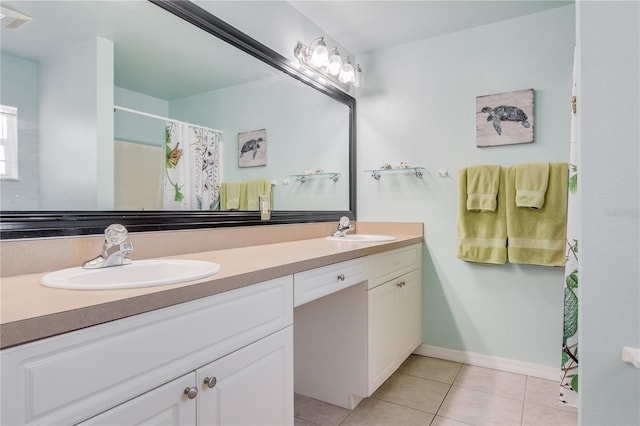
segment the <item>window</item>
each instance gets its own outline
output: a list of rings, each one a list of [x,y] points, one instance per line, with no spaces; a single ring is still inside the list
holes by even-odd
[[[18,180],[18,151],[17,122],[17,108],[8,106],[0,105],[0,179]]]

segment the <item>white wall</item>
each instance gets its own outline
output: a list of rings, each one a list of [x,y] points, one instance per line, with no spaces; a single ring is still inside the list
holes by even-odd
[[[559,367],[562,339],[563,293],[563,269],[517,265],[491,266],[466,263],[455,258],[457,214],[457,170],[473,164],[514,164],[527,161],[568,161],[570,128],[569,102],[571,95],[572,69],[575,29],[574,6],[569,6],[469,30],[369,53],[357,58],[367,72],[364,86],[358,95],[358,220],[400,220],[424,222],[426,239],[424,262],[424,344],[512,359],[552,367]],[[484,148],[475,148],[475,96],[535,88],[535,142],[531,144]],[[388,163],[397,166],[402,160],[430,171],[422,180],[410,175],[384,175],[378,182],[360,171]],[[437,170],[449,170],[450,178],[438,178]]]
[[[580,243],[580,386],[580,425],[640,425],[640,370],[621,361],[622,346],[640,347],[640,276],[638,262],[640,258],[639,239],[640,175],[638,169],[640,154],[639,104],[640,86],[640,2],[577,2],[578,45],[581,56],[578,101],[579,137],[582,171],[580,184],[583,228]]]

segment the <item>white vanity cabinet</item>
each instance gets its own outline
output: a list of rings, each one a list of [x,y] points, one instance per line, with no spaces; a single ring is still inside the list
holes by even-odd
[[[293,420],[293,362],[292,347],[293,297],[292,276],[281,278],[219,294],[4,350],[0,354],[2,378],[2,402],[1,425],[40,424],[76,424],[85,420],[89,424],[291,424]],[[203,380],[214,375],[217,383],[211,389]],[[193,399],[183,392],[195,387]]]
[[[83,426],[144,425],[180,426],[199,425],[289,425],[293,423],[293,408],[292,404],[293,380],[291,367],[293,360],[293,330],[290,326],[220,359],[105,412],[82,423]]]
[[[400,365],[421,343],[421,309],[422,303],[421,244],[409,246],[317,269],[294,275],[294,294],[311,295],[310,289],[324,289],[315,291],[323,297],[296,297],[294,316],[295,389],[297,393],[350,409],[355,408],[362,398],[370,396]],[[342,287],[336,284],[344,272],[344,281],[351,280]]]
[[[368,395],[372,394],[402,363],[422,342],[421,312],[422,301],[421,244],[407,247],[367,257],[370,274],[367,287],[368,307]]]

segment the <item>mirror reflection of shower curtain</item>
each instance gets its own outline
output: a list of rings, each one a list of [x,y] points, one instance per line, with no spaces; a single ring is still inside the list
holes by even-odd
[[[579,159],[576,132],[576,61],[574,52],[574,73],[571,106],[571,129],[569,187],[567,221],[567,261],[565,267],[563,338],[562,347],[561,383],[559,400],[563,404],[577,407],[579,386],[578,375],[578,301],[579,297],[578,278],[578,258],[579,254],[578,241],[581,225],[580,202],[578,188]]]
[[[164,210],[219,210],[220,160],[220,133],[211,129],[191,125],[184,123],[171,121],[166,123],[165,132],[165,150],[166,154],[164,184]]]

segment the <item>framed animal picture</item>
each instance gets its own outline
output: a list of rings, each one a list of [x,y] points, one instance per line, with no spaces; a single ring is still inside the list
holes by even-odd
[[[529,89],[476,97],[476,147],[482,147],[529,143],[534,142],[534,89]]]
[[[265,166],[267,163],[267,140],[266,129],[261,129],[250,131],[238,133],[238,163],[239,167],[244,167]]]

